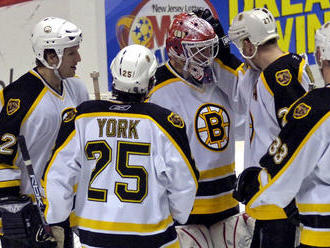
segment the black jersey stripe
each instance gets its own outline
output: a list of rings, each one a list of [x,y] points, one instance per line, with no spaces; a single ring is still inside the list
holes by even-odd
[[[300,219],[302,224],[304,224],[304,226],[315,228],[326,228],[330,229],[330,216],[328,215],[322,216],[324,215],[300,215]]]
[[[210,214],[191,214],[186,224],[200,224],[205,225],[208,227],[218,222],[236,214],[239,213],[239,207],[238,205],[234,207],[218,213]]]
[[[98,233],[85,230],[79,228],[80,240],[83,245],[84,244],[95,247],[105,247],[128,248],[126,247],[135,248],[151,248],[160,247],[164,245],[177,239],[177,234],[174,225],[172,225],[163,232],[157,234],[151,235],[140,235],[126,234],[128,235],[122,234],[110,234]]]
[[[228,192],[234,189],[234,185],[236,180],[236,176],[234,175],[230,175],[230,176],[223,178],[210,181],[199,181],[198,183],[198,187],[197,196],[210,196],[217,195],[223,193]]]

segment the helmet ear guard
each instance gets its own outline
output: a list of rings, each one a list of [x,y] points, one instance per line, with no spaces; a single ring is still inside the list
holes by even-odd
[[[54,69],[56,70],[60,67],[65,48],[73,47],[79,45],[82,40],[82,33],[80,29],[74,24],[61,18],[53,17],[47,17],[36,24],[31,34],[31,39],[33,51],[37,59],[45,66],[50,69]],[[59,58],[59,62],[56,66],[48,64],[44,57],[44,52],[48,49],[53,49],[58,57]]]
[[[157,60],[155,56],[151,50],[141,45],[134,44],[123,48],[116,56],[113,60],[110,67],[113,78],[112,86],[116,94],[125,93],[133,95],[137,95],[139,97],[146,97],[149,92],[155,84],[155,76],[156,70],[158,66]]]
[[[243,41],[248,38],[255,47],[255,51],[257,51],[258,46],[264,44],[268,41],[274,39],[279,39],[275,19],[272,14],[268,9],[264,8],[256,8],[251,10],[242,12],[237,15],[234,19],[229,29],[228,34],[230,39],[235,45],[239,50],[241,54],[244,58],[251,59],[255,56],[256,52],[251,56],[247,56],[243,54]]]

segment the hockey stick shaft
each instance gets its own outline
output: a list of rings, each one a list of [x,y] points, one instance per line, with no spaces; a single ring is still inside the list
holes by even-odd
[[[99,76],[99,72],[93,71],[90,75],[93,81],[93,83],[95,98],[96,100],[100,100],[101,99],[100,94],[100,90],[98,78]]]
[[[27,171],[36,201],[38,210],[41,218],[42,223],[46,232],[51,233],[51,231],[50,227],[46,221],[45,217],[43,212],[45,208],[45,206],[42,200],[42,196],[41,196],[39,184],[34,172],[32,164],[28,150],[26,145],[25,138],[25,137],[21,135],[19,136],[18,137],[18,142],[22,155],[23,160]]]

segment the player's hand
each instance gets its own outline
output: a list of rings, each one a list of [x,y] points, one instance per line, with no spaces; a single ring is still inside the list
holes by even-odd
[[[206,8],[206,9],[203,10],[199,9],[195,11],[194,10],[194,14],[210,23],[213,28],[219,39],[219,51],[218,56],[222,57],[230,54],[230,46],[229,48],[230,41],[229,37],[225,34],[224,30],[219,20],[213,16],[210,10]]]
[[[14,240],[30,247],[43,248],[49,248],[56,247],[56,242],[54,238],[51,234],[47,233],[44,229],[39,212],[36,206],[32,202],[31,198],[25,195],[18,196],[11,196],[0,198],[0,210],[2,218],[3,237],[9,240]]]
[[[56,225],[51,227],[52,233],[55,238],[57,242],[57,247],[60,248],[64,248],[65,236],[64,228],[60,226],[59,226]]]
[[[260,172],[262,169],[259,167],[250,167],[246,169],[239,175],[239,176],[236,182],[235,187],[233,193],[233,197],[240,202],[244,204],[247,204],[250,200],[259,190],[259,186],[258,176]]]

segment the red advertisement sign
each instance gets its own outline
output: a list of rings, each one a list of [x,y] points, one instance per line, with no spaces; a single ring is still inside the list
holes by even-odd
[[[0,0],[0,7],[9,6],[7,5],[12,5],[24,2],[31,1],[33,0]]]

